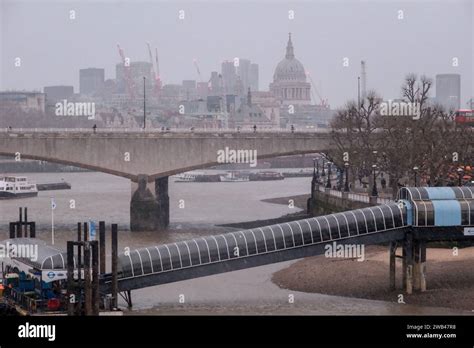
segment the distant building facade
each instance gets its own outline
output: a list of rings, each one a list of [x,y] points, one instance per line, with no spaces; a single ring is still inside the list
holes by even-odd
[[[436,101],[446,109],[446,111],[459,109],[461,105],[461,76],[458,74],[437,74],[436,77]]]
[[[222,75],[221,75],[217,72],[213,71],[212,73],[211,71],[211,76],[209,82],[209,95],[219,95],[223,93],[222,84],[221,79],[222,81]]]
[[[231,94],[235,93],[235,91],[237,80],[236,68],[233,61],[224,61],[221,65],[222,87],[225,94]]]
[[[188,100],[186,101],[198,99],[197,87],[196,82],[195,80],[183,80],[182,85],[182,91],[184,95],[184,100]]]
[[[73,98],[74,92],[74,87],[72,86],[47,86],[43,88],[43,89],[46,99],[46,103],[49,104],[55,103],[62,100],[68,100],[72,98]]]
[[[210,87],[208,82],[198,82],[197,85],[197,95],[198,99],[206,99],[209,94]]]
[[[105,76],[105,70],[100,68],[88,68],[86,69],[80,69],[79,74],[79,91],[81,95],[93,95],[100,92],[104,86]]]
[[[252,92],[260,91],[259,90],[259,65],[254,63],[253,62],[250,66],[249,79],[249,88],[250,86]]]
[[[233,94],[245,97],[249,87],[253,91],[258,91],[259,68],[258,64],[252,63],[250,60],[241,58],[236,58],[235,61],[224,61],[221,66],[222,86],[225,94]]]
[[[280,103],[272,93],[268,91],[259,91],[255,92],[252,92],[252,102],[259,106],[265,115],[267,119],[271,120],[272,126],[277,128],[281,128],[280,119]]]
[[[266,109],[263,106],[255,104],[252,99],[252,93],[249,87],[248,89],[247,96],[242,98],[240,104],[230,113],[228,125],[232,128],[251,128],[255,126],[259,129],[270,129],[279,127],[279,119],[278,119],[272,115],[272,110]]]
[[[11,92],[0,92],[0,109],[6,109],[10,107],[19,108],[24,111],[38,111],[44,114],[45,110],[45,94],[40,92],[31,92],[13,91]]]

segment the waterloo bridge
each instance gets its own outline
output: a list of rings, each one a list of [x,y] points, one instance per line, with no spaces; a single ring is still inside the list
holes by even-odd
[[[326,130],[297,131],[293,132],[272,130],[252,132],[194,130],[196,131],[122,130],[105,129],[94,132],[89,129],[16,129],[0,131],[0,155],[11,156],[21,159],[33,159],[74,166],[124,177],[131,180],[130,223],[131,230],[157,230],[165,228],[169,223],[168,177],[183,172],[218,165],[218,151],[226,149],[256,151],[258,159],[306,153],[324,152],[333,146],[330,133]]]

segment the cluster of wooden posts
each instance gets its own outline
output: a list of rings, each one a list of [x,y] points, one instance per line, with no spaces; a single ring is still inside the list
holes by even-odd
[[[109,310],[115,310],[117,307],[117,267],[118,245],[117,224],[112,224],[111,231],[112,265],[112,295],[109,297],[100,293],[100,286],[101,276],[106,273],[106,244],[105,221],[99,221],[99,241],[88,241],[88,223],[83,223],[83,233],[79,222],[77,226],[77,241],[67,241],[67,283],[68,305],[68,315],[98,315],[100,309]]]
[[[402,287],[406,292],[408,294],[412,294],[414,290],[423,292],[426,291],[426,280],[425,276],[426,264],[426,240],[414,239],[412,233],[408,232],[402,241],[392,241],[390,244],[390,248],[389,252],[390,256],[389,266],[390,270],[390,290],[396,290],[396,258],[402,258]],[[402,248],[402,256],[397,255],[397,250],[399,246]]]
[[[36,236],[36,226],[35,222],[28,222],[28,214],[27,207],[21,208],[20,206],[19,211],[19,220],[15,222],[9,222],[9,238],[20,238],[24,237],[35,238]]]

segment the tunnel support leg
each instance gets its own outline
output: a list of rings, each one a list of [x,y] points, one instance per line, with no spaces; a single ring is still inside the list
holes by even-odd
[[[404,256],[405,266],[404,271],[406,279],[406,285],[405,289],[407,294],[412,294],[413,290],[413,237],[411,233],[409,233],[405,236],[404,245]]]
[[[121,292],[120,295],[124,300],[127,304],[127,306],[128,308],[132,308],[133,305],[132,302],[131,290],[126,290],[128,291]]]
[[[426,291],[425,267],[426,261],[426,242],[418,240],[414,242],[414,270],[413,268],[414,276],[414,280],[413,285],[415,290],[418,290],[422,292]]]
[[[149,181],[148,175],[139,175],[136,183],[132,181],[132,196],[130,206],[130,227],[132,231],[153,231],[165,229],[169,224],[169,207],[168,184],[168,177],[159,178],[155,180]]]
[[[390,271],[389,278],[390,290],[395,290],[396,288],[396,253],[398,245],[396,241],[392,241],[390,244],[389,251],[389,257],[390,255],[389,264],[389,273]]]

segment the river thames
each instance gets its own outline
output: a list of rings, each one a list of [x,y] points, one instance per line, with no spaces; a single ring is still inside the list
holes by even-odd
[[[25,173],[29,180],[38,183],[49,183],[64,180],[72,185],[72,190],[42,191],[37,197],[14,200],[0,200],[0,239],[8,238],[8,222],[18,219],[18,207],[28,207],[28,219],[37,223],[38,237],[51,243],[51,224],[52,220],[51,197],[57,205],[54,211],[55,246],[63,248],[67,240],[75,239],[76,222],[105,220],[109,231],[111,222],[119,224],[119,250],[126,247],[135,248],[235,230],[229,227],[217,226],[223,224],[273,218],[300,211],[287,205],[261,202],[265,199],[296,196],[310,193],[311,177],[287,178],[281,181],[226,183],[176,183],[172,177],[169,183],[170,211],[171,227],[165,232],[148,231],[134,232],[129,231],[129,210],[131,187],[130,180],[106,174],[91,172],[76,173]],[[440,308],[402,305],[387,302],[299,292],[280,288],[271,281],[272,274],[291,265],[295,261],[291,261],[142,289],[132,292],[133,306],[132,314],[319,314],[327,315],[387,314],[446,314],[447,308]],[[342,279],[341,286],[346,286]],[[460,312],[453,310],[452,314]]]

